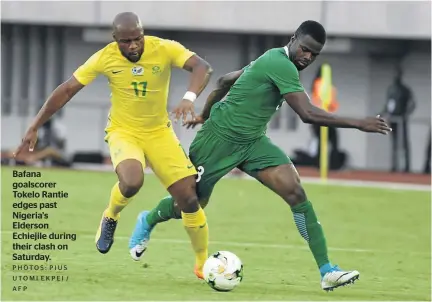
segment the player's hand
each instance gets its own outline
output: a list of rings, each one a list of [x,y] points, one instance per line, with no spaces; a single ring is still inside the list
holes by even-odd
[[[379,115],[375,117],[364,118],[366,119],[362,120],[359,126],[359,130],[366,132],[376,133],[380,133],[385,135],[392,131],[392,130],[388,125],[384,119]]]
[[[186,123],[187,117],[190,112],[191,116],[191,117],[193,121],[196,117],[195,115],[193,102],[189,101],[190,100],[183,99],[178,106],[173,110],[172,114],[176,115],[175,116],[174,122],[177,123],[179,119],[183,116],[183,124]]]
[[[33,151],[37,141],[37,130],[32,128],[29,128],[26,133],[21,143],[13,154],[15,158],[20,155],[20,153],[26,149],[31,152]]]
[[[183,122],[183,126],[186,126],[187,130],[188,129],[192,128],[193,129],[199,124],[203,124],[205,122],[204,118],[200,115],[193,120],[187,120],[184,124]]]

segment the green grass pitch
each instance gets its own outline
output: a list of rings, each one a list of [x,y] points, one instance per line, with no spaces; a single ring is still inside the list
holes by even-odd
[[[57,181],[57,188],[69,193],[69,199],[58,200],[58,209],[42,210],[49,214],[49,231],[77,233],[77,241],[58,240],[54,243],[67,243],[70,249],[62,251],[40,251],[52,255],[51,265],[67,265],[67,271],[50,272],[30,271],[12,271],[12,264],[43,264],[43,261],[12,261],[13,252],[24,253],[12,249],[13,208],[12,182],[22,180],[12,177],[12,168],[2,168],[2,258],[2,300],[74,301],[183,300],[205,301],[270,300],[430,300],[431,269],[430,192],[423,192],[313,185],[305,185],[308,196],[313,203],[319,219],[324,228],[332,262],[345,269],[360,270],[360,280],[353,285],[327,293],[321,290],[319,274],[311,254],[295,227],[289,207],[273,193],[254,181],[238,179],[224,179],[216,187],[213,197],[206,211],[210,229],[210,251],[227,250],[236,253],[244,262],[245,272],[242,284],[232,292],[222,293],[213,290],[193,274],[193,252],[180,220],[159,225],[153,233],[149,248],[142,262],[135,262],[129,257],[127,243],[139,211],[152,208],[167,193],[153,175],[146,175],[144,187],[122,214],[116,234],[114,246],[108,254],[102,256],[95,248],[94,237],[102,212],[106,206],[112,186],[117,179],[114,173],[57,170],[42,170],[42,181]],[[68,282],[36,282],[22,279],[35,275],[68,276]],[[18,286],[27,286],[26,291],[18,291]]]

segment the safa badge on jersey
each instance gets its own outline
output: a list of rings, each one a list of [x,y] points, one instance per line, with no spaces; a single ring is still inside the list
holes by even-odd
[[[135,76],[143,75],[144,71],[144,68],[141,66],[134,66],[131,71],[133,72],[131,73]]]

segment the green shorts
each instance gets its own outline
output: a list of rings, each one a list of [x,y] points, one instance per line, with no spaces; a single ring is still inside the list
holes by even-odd
[[[236,167],[253,177],[256,177],[258,171],[269,167],[292,163],[290,159],[280,148],[273,144],[267,136],[263,136],[257,140],[247,144],[239,144],[233,141],[229,141],[223,138],[212,130],[211,125],[205,124],[198,132],[189,149],[189,155],[198,172],[197,179],[197,194],[200,201],[208,201],[215,185],[219,180]]]

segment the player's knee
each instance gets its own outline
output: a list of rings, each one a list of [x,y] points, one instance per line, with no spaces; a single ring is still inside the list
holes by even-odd
[[[287,187],[287,189],[284,198],[287,203],[291,206],[294,206],[306,201],[307,199],[305,191],[299,182]]]
[[[120,181],[120,190],[123,196],[127,197],[128,198],[132,197],[138,193],[141,188],[143,184],[143,178],[133,178],[131,179],[126,179],[122,181]]]
[[[197,211],[200,207],[199,201],[196,193],[195,190],[186,190],[176,199],[179,209],[182,211],[186,213],[193,213]]]
[[[178,181],[169,187],[168,190],[175,200],[180,211],[187,213],[193,213],[199,210],[199,205],[198,198],[196,192],[196,187],[195,178],[190,176]]]
[[[132,159],[128,159],[123,161],[117,166],[116,170],[119,180],[119,184],[120,190],[123,196],[127,198],[133,197],[139,191],[142,186],[144,181],[144,177],[142,164],[138,160]]]
[[[194,194],[195,195],[186,196],[181,200],[178,201],[178,203],[180,210],[186,213],[192,213],[197,212],[200,207],[197,196]]]

